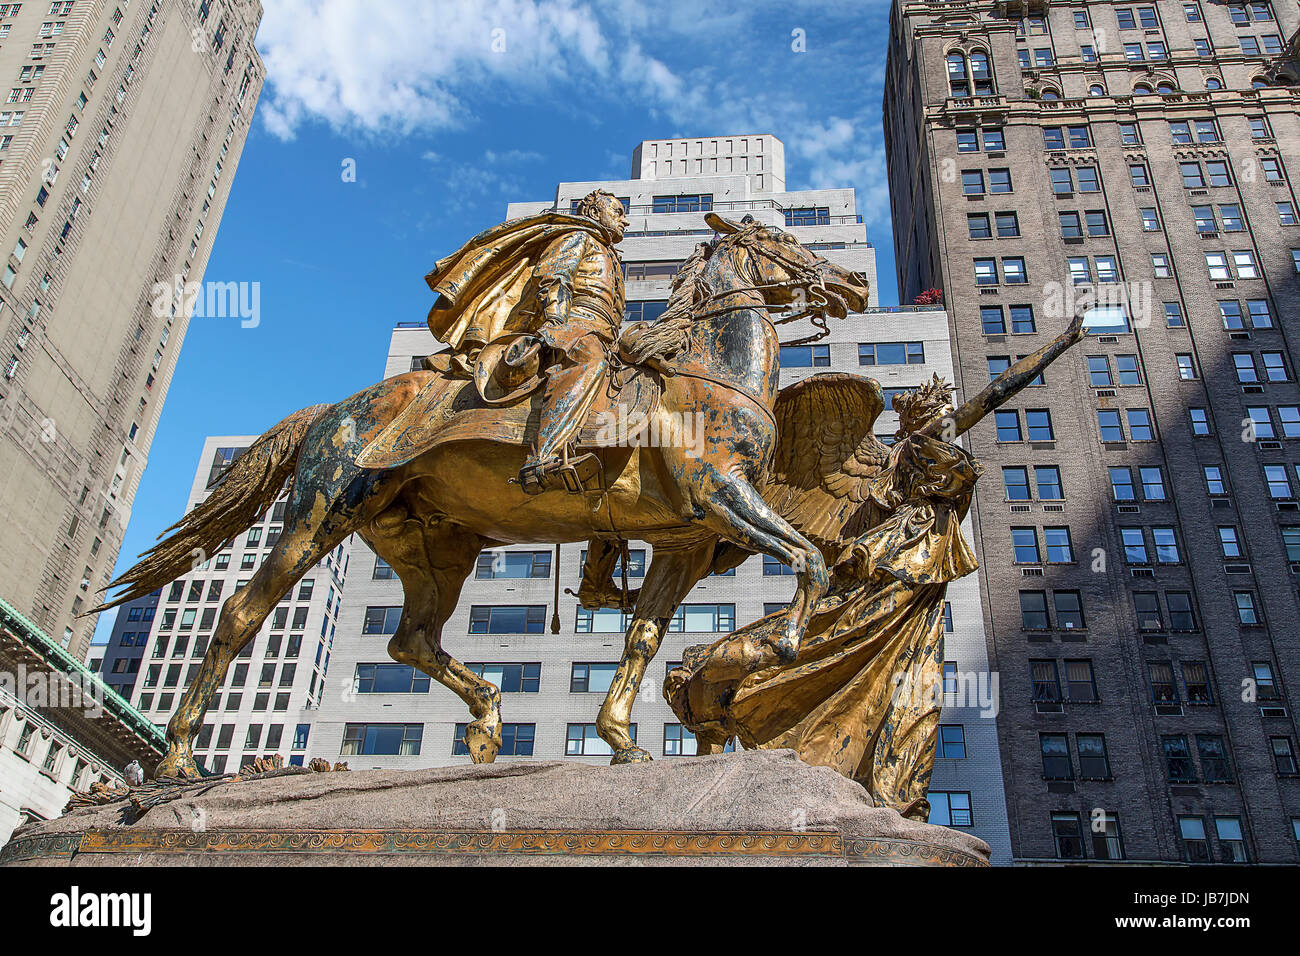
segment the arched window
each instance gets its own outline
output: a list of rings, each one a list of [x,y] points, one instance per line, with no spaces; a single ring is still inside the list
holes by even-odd
[[[1217,77],[1206,77],[1206,89],[1212,91],[1217,90],[1221,90],[1223,87],[1222,81]]]
[[[1060,94],[1057,90],[1050,88],[1044,88],[1040,95],[1042,100],[1055,101],[1060,99]]]
[[[1156,90],[1157,93],[1163,95],[1171,95],[1176,93],[1178,89],[1171,83],[1166,81],[1158,83]]]
[[[974,90],[977,95],[991,95],[993,91],[993,82],[988,53],[976,50],[970,54],[970,60],[971,76],[974,83]]]
[[[969,95],[970,91],[965,58],[962,54],[955,52],[948,55],[947,59],[950,87],[950,95],[958,97],[964,97]]]
[[[1285,74],[1281,74],[1275,78],[1275,84],[1279,86],[1293,86],[1296,82],[1294,78]]]
[[[1147,84],[1136,84],[1133,89],[1134,95],[1145,95],[1153,93],[1151,87]]]
[[[986,52],[977,50],[970,53],[969,57],[959,51],[951,52],[946,59],[950,86],[950,95],[957,97],[966,97],[972,95],[991,95],[993,91],[993,82],[989,58]]]
[[[1258,76],[1252,79],[1252,88],[1257,89],[1265,88],[1269,86],[1269,83],[1267,79],[1263,77]]]
[[[1105,87],[1100,84],[1094,84],[1089,87],[1089,96],[1105,96],[1106,92]]]

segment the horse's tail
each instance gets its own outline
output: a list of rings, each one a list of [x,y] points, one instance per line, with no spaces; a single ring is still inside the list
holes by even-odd
[[[106,587],[105,591],[124,585],[129,585],[118,597],[95,608],[91,613],[107,610],[151,593],[191,570],[241,531],[251,526],[263,509],[276,498],[293,472],[301,446],[309,428],[331,406],[323,404],[303,409],[288,416],[256,440],[230,467],[210,496],[163,533],[173,532],[141,557],[139,562]]]

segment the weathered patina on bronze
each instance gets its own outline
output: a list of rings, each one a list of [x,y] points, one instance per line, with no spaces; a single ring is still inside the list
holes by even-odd
[[[734,733],[753,746],[776,745],[723,703],[722,685],[753,686],[810,661],[804,642],[811,621],[820,648],[834,608],[880,600],[881,577],[911,567],[908,627],[939,606],[944,582],[973,568],[951,514],[963,514],[977,467],[951,441],[1059,353],[1046,350],[1005,373],[977,402],[937,419],[943,389],[918,392],[910,438],[891,450],[862,443],[880,406],[879,385],[853,376],[806,382],[778,396],[779,347],[776,325],[805,316],[818,328],[867,306],[866,280],[821,258],[776,227],[706,215],[717,236],[698,247],[679,272],[665,317],[613,338],[624,295],[614,246],[626,225],[621,205],[606,194],[592,193],[573,216],[549,213],[489,229],[436,266],[428,281],[440,296],[429,326],[450,349],[430,358],[427,368],[392,377],[340,402],[301,410],[270,429],[234,463],[214,492],[115,584],[128,586],[108,607],[148,593],[188,571],[195,552],[211,553],[249,525],[289,485],[284,531],[249,583],[228,599],[202,666],[168,725],[169,750],[155,777],[194,776],[193,739],[230,663],[296,581],[351,533],[357,533],[399,574],[405,593],[401,622],[387,649],[395,660],[419,668],[458,694],[472,713],[464,738],[474,762],[492,762],[501,744],[500,692],[443,649],[440,634],[481,551],[513,543],[591,542],[579,598],[584,607],[632,607],[624,652],[596,724],[619,764],[650,758],[629,736],[631,711],[639,686],[680,601],[701,578],[762,552],[795,569],[799,586],[788,610],[697,656],[673,698],[708,744]],[[616,561],[630,539],[650,543],[654,557],[640,590],[631,594],[611,581]],[[805,430],[808,415],[840,431],[840,449],[862,458],[833,458]],[[822,686],[788,701],[807,717],[828,695]],[[882,720],[867,708],[861,732],[843,721],[836,731],[856,742]],[[864,609],[867,630],[889,636],[895,618]],[[935,567],[915,539],[918,527],[957,557],[935,551]],[[898,655],[875,665],[882,675],[905,663]],[[831,458],[838,463],[834,475],[817,472]],[[899,775],[920,773],[916,758]]]
[[[887,448],[874,437],[873,425],[884,404],[878,383],[849,375],[818,375],[781,392],[776,409],[781,428],[777,459],[764,494],[821,548],[831,566],[831,587],[812,612],[808,633],[793,661],[783,660],[771,652],[770,635],[784,630],[787,610],[772,614],[707,646],[688,648],[681,666],[667,674],[663,694],[683,723],[696,734],[700,754],[715,752],[733,736],[748,748],[791,748],[810,764],[829,766],[864,785],[878,804],[925,821],[942,698],[943,610],[947,583],[975,571],[978,564],[960,529],[982,467],[954,440],[1031,380],[1084,334],[1079,319],[1066,332],[1035,354],[1020,361],[976,397],[954,411],[949,387],[939,379],[894,398],[900,421],[895,443]]]

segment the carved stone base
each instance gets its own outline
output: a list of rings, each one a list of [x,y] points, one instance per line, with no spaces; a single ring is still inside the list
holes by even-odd
[[[989,849],[984,842],[964,832],[903,819],[894,811],[873,807],[864,789],[826,768],[809,767],[788,751],[760,751],[605,767],[569,762],[518,762],[412,771],[365,771],[272,777],[189,788],[175,799],[139,814],[127,801],[73,811],[57,820],[21,828],[0,852],[0,864],[59,866],[216,865],[255,866],[316,865],[510,865],[659,864],[902,865],[987,866]]]

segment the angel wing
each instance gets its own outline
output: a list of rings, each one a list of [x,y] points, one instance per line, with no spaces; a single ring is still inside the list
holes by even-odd
[[[778,428],[775,459],[762,493],[769,504],[822,550],[832,562],[867,528],[869,483],[888,463],[889,449],[874,436],[874,423],[885,406],[882,390],[877,381],[847,373],[817,374],[780,391],[773,410]]]

